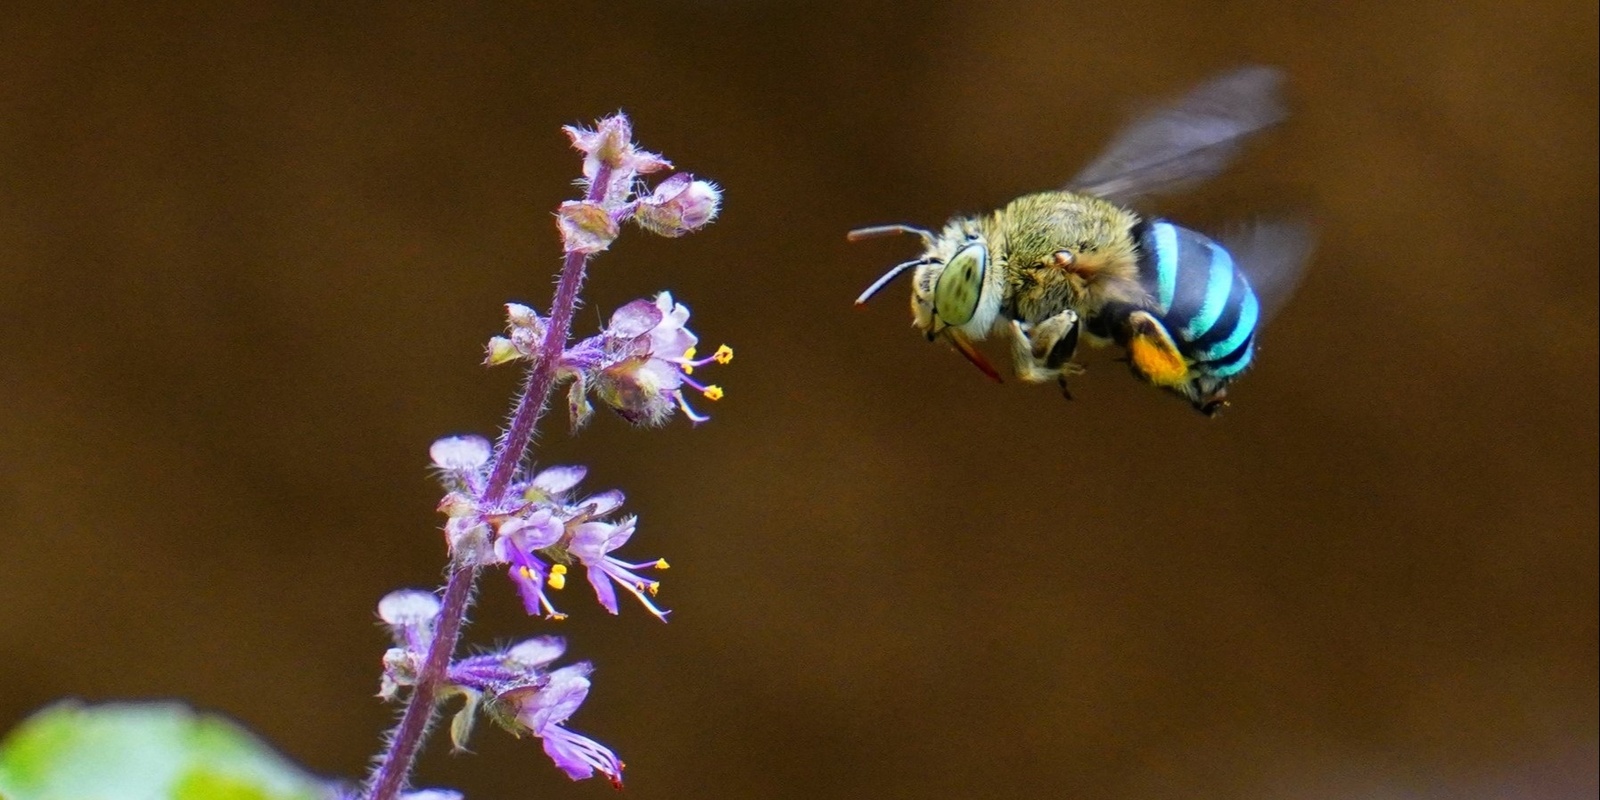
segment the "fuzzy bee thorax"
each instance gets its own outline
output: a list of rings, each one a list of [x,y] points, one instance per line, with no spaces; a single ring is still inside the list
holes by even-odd
[[[1028,322],[1037,322],[1069,307],[1081,310],[1098,308],[1109,302],[1143,303],[1145,293],[1138,279],[1137,244],[1130,232],[1139,221],[1137,214],[1098,198],[1067,192],[1047,192],[1020,197],[985,220],[986,235],[999,263],[1004,263],[1012,315]]]

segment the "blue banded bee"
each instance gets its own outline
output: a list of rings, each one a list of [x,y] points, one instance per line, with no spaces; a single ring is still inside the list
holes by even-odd
[[[1227,248],[1201,233],[1162,219],[1147,219],[1125,205],[1138,197],[1211,178],[1224,168],[1248,137],[1282,120],[1278,70],[1250,66],[1210,80],[1174,104],[1135,121],[1064,189],[1023,196],[987,216],[953,218],[937,233],[903,224],[852,230],[850,241],[908,232],[922,238],[922,257],[892,267],[856,299],[861,306],[904,271],[912,270],[912,324],[930,340],[945,339],[996,382],[1001,376],[972,343],[995,334],[1009,339],[1016,376],[1027,382],[1057,381],[1068,398],[1067,378],[1083,371],[1072,359],[1080,339],[1123,347],[1133,373],[1143,381],[1176,393],[1208,417],[1225,405],[1227,386],[1251,364],[1264,308],[1249,277],[1283,284],[1295,276],[1308,250],[1308,229],[1296,223],[1257,224],[1249,236]]]

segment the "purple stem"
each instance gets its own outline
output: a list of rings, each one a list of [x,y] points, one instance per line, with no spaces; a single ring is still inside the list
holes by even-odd
[[[435,636],[400,721],[389,737],[387,749],[380,757],[369,784],[368,800],[396,800],[408,783],[414,764],[435,715],[438,690],[460,638],[475,587],[478,567],[452,565],[445,590]],[[479,503],[490,506],[500,503],[532,441],[554,385],[559,358],[567,345],[589,256],[568,251],[559,278],[546,334],[517,402],[511,424],[497,446],[488,484]],[[585,197],[590,202],[602,202],[611,169],[601,164]]]
[[[466,610],[470,605],[477,573],[475,566],[452,569],[447,581],[436,635],[425,660],[421,675],[411,693],[401,720],[389,738],[388,745],[371,780],[368,797],[374,800],[394,800],[406,786],[417,755],[433,721],[440,677],[445,673],[465,619]]]

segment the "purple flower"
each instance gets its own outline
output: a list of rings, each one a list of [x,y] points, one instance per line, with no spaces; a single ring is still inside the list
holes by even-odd
[[[724,345],[710,358],[695,359],[698,337],[685,326],[690,313],[686,305],[675,302],[669,292],[662,292],[652,300],[636,300],[616,310],[605,331],[570,348],[564,356],[565,373],[575,380],[569,396],[575,429],[586,421],[590,411],[587,399],[590,395],[635,425],[661,426],[680,408],[694,424],[709,419],[695,412],[684,398],[683,386],[688,386],[714,402],[725,394],[719,386],[702,384],[690,377],[696,367],[712,363],[726,364],[732,360],[732,350]]]
[[[667,569],[669,565],[664,559],[635,563],[625,562],[611,556],[611,552],[626,544],[636,529],[636,518],[630,516],[615,524],[601,521],[585,522],[576,526],[568,546],[569,551],[586,567],[588,580],[601,604],[613,615],[619,613],[616,594],[611,584],[615,582],[636,597],[655,616],[664,622],[668,613],[655,605],[651,599],[659,591],[659,582],[642,578],[635,571],[654,569]]]
[[[689,309],[665,293],[622,306],[598,335],[567,344],[590,256],[608,249],[628,220],[657,235],[677,237],[706,226],[719,214],[722,192],[715,184],[681,172],[649,186],[644,177],[672,166],[665,158],[637,147],[628,118],[619,113],[599,120],[592,129],[574,126],[563,129],[583,156],[583,198],[561,204],[555,215],[565,254],[548,320],[526,305],[506,305],[506,334],[490,339],[484,361],[491,366],[519,360],[532,363],[504,434],[495,442],[474,435],[439,439],[430,449],[431,462],[445,492],[439,506],[451,561],[448,582],[439,595],[413,591],[395,592],[380,601],[378,612],[396,642],[384,655],[380,695],[389,700],[408,693],[407,706],[360,796],[379,800],[462,800],[459,794],[445,790],[405,791],[437,706],[457,705],[448,730],[458,750],[464,747],[480,714],[518,735],[537,735],[554,764],[574,780],[603,775],[620,789],[624,765],[609,748],[565,726],[588,696],[591,668],[587,662],[554,669],[566,646],[560,637],[541,637],[444,663],[457,646],[481,566],[505,564],[528,613],[561,619],[549,595],[565,587],[569,569],[581,564],[602,607],[619,614],[618,584],[664,622],[668,613],[653,603],[660,585],[649,575],[668,566],[664,559],[632,563],[615,556],[637,529],[636,517],[613,518],[625,502],[621,491],[579,495],[584,466],[555,466],[536,472],[524,466],[553,390],[567,382],[574,429],[582,425],[596,402],[639,425],[662,425],[680,409],[694,423],[706,421],[684,399],[691,390],[715,402],[723,389],[694,379],[696,368],[731,362],[732,350],[724,345],[708,358],[697,358],[698,337],[687,327]]]
[[[452,736],[457,746],[464,747],[475,717],[480,713],[517,736],[529,733],[542,739],[547,755],[574,780],[589,778],[599,771],[620,788],[623,765],[607,747],[562,726],[582,704],[590,687],[591,664],[583,662],[554,670],[547,669],[564,652],[565,642],[557,636],[529,639],[502,650],[461,659],[448,668],[448,686],[468,699],[452,724]]]
[[[451,683],[474,691],[492,693],[509,688],[543,683],[545,668],[565,652],[565,642],[561,637],[548,636],[525,640],[505,650],[464,658],[451,665],[448,674]]]
[[[441,502],[438,509],[448,516],[444,531],[455,561],[480,565],[505,564],[528,614],[560,620],[567,616],[556,609],[547,592],[564,589],[569,563],[583,562],[602,605],[615,615],[618,611],[614,591],[602,575],[609,575],[637,595],[654,616],[664,619],[666,613],[655,606],[643,593],[655,594],[660,584],[642,579],[629,570],[666,569],[664,559],[633,565],[607,555],[627,541],[637,523],[631,516],[618,525],[603,520],[622,506],[625,499],[620,491],[612,490],[585,497],[571,496],[587,470],[581,466],[553,466],[513,484],[509,499],[491,508],[466,491],[451,491]],[[464,440],[443,440],[435,447],[435,465],[470,483],[479,479],[469,471],[476,462],[476,446],[461,444]],[[396,672],[404,671],[405,663],[397,663]]]
[[[565,350],[557,367],[558,379],[573,381],[568,397],[573,430],[581,428],[592,414],[591,397],[636,425],[661,426],[679,409],[696,425],[710,419],[696,412],[685,399],[685,387],[714,402],[725,395],[720,386],[703,384],[691,377],[695,369],[712,363],[725,364],[732,362],[733,350],[723,344],[708,358],[696,358],[698,337],[685,326],[690,313],[688,307],[674,301],[670,293],[664,291],[652,299],[635,301],[618,308],[602,333],[583,340]],[[508,307],[508,336],[491,338],[485,363],[491,366],[536,357],[544,327],[537,314],[527,307],[511,303]],[[679,195],[692,190],[687,185],[680,188]]]
[[[585,662],[552,671],[541,685],[516,688],[500,694],[493,702],[504,707],[517,726],[542,740],[546,752],[558,767],[574,780],[590,778],[597,772],[605,776],[617,787],[621,788],[624,765],[609,748],[587,737],[565,728],[564,724],[582,704],[589,690],[592,667]]]

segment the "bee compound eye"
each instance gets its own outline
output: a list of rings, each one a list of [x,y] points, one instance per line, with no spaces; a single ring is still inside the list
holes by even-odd
[[[934,302],[936,314],[945,323],[959,326],[969,321],[975,315],[982,293],[983,283],[987,268],[987,250],[982,244],[972,244],[965,247],[953,256],[945,265],[934,288]]]

